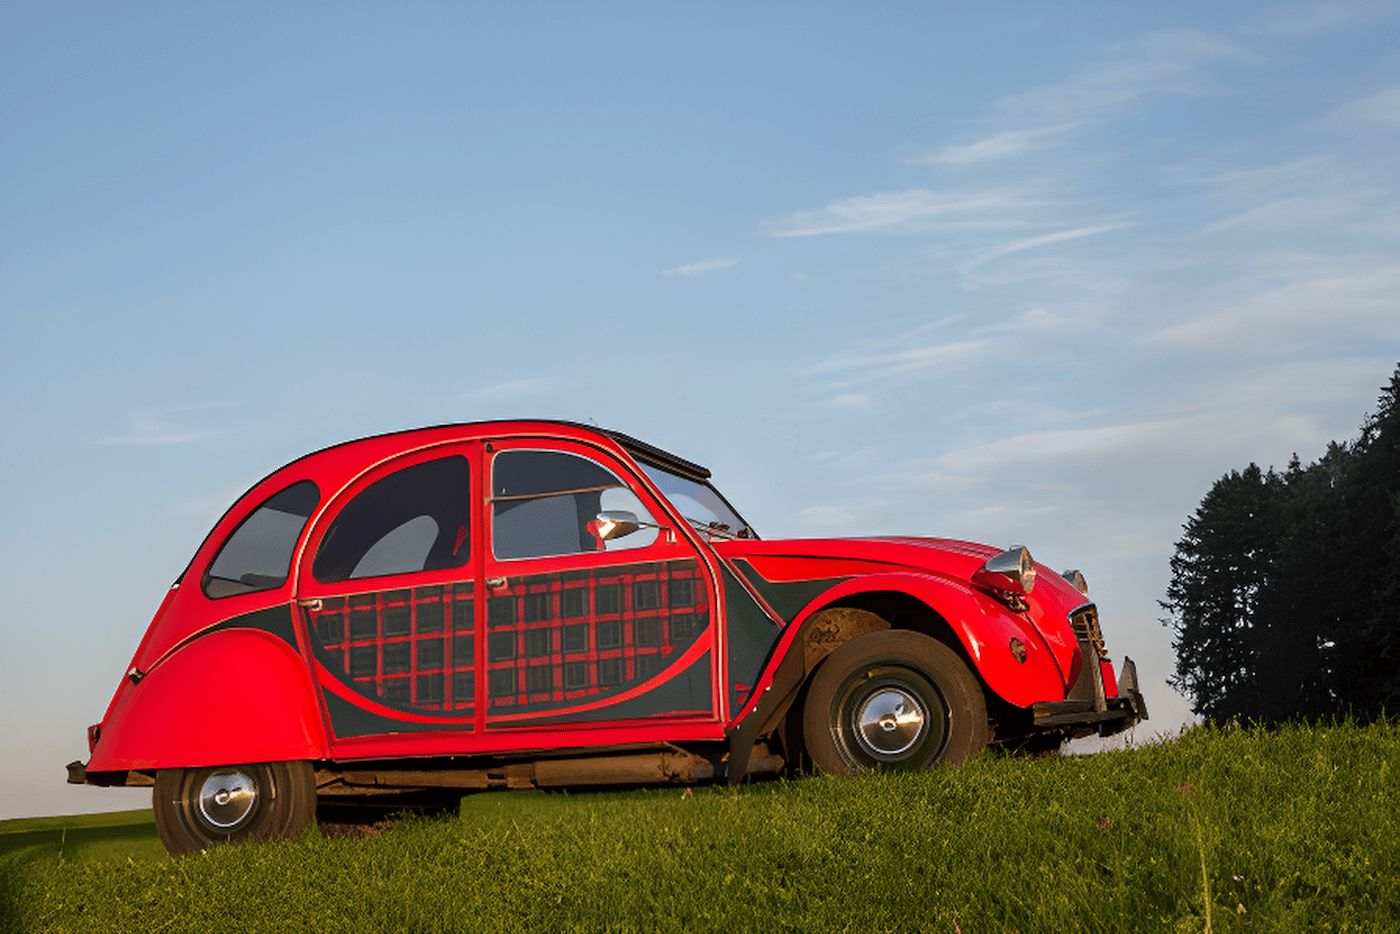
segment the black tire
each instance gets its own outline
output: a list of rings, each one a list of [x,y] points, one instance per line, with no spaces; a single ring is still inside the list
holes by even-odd
[[[823,661],[811,683],[803,710],[803,730],[807,751],[816,767],[826,773],[844,776],[875,770],[918,771],[943,762],[957,764],[984,747],[990,738],[985,698],[977,679],[953,650],[929,636],[910,631],[886,630],[862,635],[841,645]]]
[[[153,807],[158,833],[169,854],[178,855],[198,851],[217,844],[268,840],[298,836],[310,823],[316,806],[314,770],[310,762],[298,761],[182,769],[164,769],[157,772],[153,793]]]

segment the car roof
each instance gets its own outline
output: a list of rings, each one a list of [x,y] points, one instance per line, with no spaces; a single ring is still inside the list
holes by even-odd
[[[284,467],[329,451],[374,440],[441,432],[455,428],[472,429],[472,434],[489,434],[491,429],[497,427],[514,432],[563,428],[602,436],[613,440],[639,461],[674,471],[700,481],[708,480],[712,476],[711,471],[701,465],[619,431],[567,420],[530,418],[526,419],[505,419],[451,423],[380,433],[333,444],[297,458]]]

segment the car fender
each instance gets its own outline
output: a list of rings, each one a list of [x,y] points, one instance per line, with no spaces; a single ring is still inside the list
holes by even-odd
[[[212,766],[227,764],[327,758],[327,735],[305,663],[284,639],[261,629],[223,628],[195,638],[173,650],[135,682],[129,677],[104,724],[87,767],[90,772]]]
[[[1011,704],[1024,707],[1037,702],[1064,700],[1067,681],[1061,665],[1072,659],[1058,660],[1052,646],[1026,616],[1013,613],[989,595],[935,576],[902,571],[856,577],[837,584],[809,601],[794,617],[764,672],[763,687],[769,685],[784,656],[791,652],[802,654],[805,650],[806,625],[815,613],[837,602],[850,605],[863,594],[899,593],[920,601],[946,621],[975,669],[989,689]],[[1024,661],[1019,660],[1010,647],[1013,637],[1024,647]]]

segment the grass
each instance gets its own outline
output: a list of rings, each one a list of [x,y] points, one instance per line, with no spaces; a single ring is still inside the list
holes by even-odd
[[[1400,931],[1400,824],[1395,817],[1400,722],[1293,728],[1277,731],[1198,728],[1171,742],[1128,751],[1030,761],[980,756],[962,767],[909,776],[872,775],[851,781],[820,778],[720,788],[576,794],[505,792],[469,796],[457,818],[404,821],[376,837],[322,839],[314,829],[298,840],[210,851],[175,861],[159,854],[148,818],[125,817],[107,828],[71,826],[60,849],[51,838],[62,826],[0,832],[1,910],[15,931],[548,931],[798,931],[1210,931]]]

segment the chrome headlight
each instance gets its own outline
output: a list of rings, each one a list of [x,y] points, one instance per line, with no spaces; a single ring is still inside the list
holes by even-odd
[[[1033,588],[1036,575],[1033,558],[1025,545],[1013,545],[1011,548],[989,559],[972,577],[973,584],[993,590],[1022,595],[1029,594]]]
[[[1076,569],[1072,569],[1062,572],[1062,576],[1074,586],[1076,590],[1082,594],[1087,596],[1088,592],[1088,586],[1087,581],[1083,573]]]

